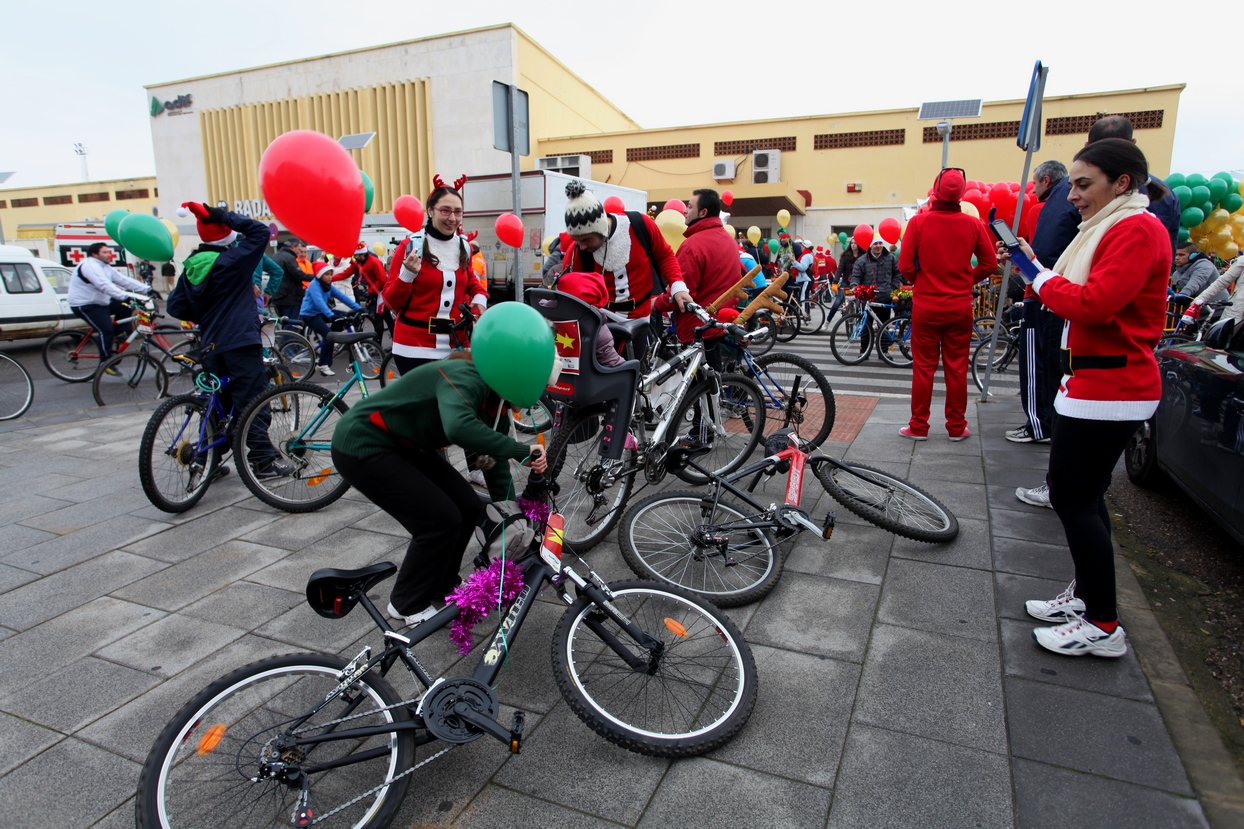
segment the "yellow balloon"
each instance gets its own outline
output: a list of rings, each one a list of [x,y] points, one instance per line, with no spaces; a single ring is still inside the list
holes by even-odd
[[[1227,245],[1233,243],[1233,238],[1229,228],[1223,227],[1210,234],[1208,238],[1210,244],[1215,250],[1220,250]]]
[[[387,254],[387,246],[382,242],[377,242],[372,246],[372,251],[377,256],[383,259]]]
[[[726,224],[724,228],[728,235],[731,240],[737,239],[737,234],[735,229],[732,225]]]
[[[172,241],[172,245],[174,249],[177,247],[180,237],[179,231],[174,223],[167,219],[160,219],[160,221],[169,231]]]
[[[1244,196],[1244,179],[1241,180],[1237,188],[1240,195]]]
[[[748,240],[754,245],[759,244],[762,235],[760,229],[756,226],[750,226],[746,233]]]
[[[979,211],[975,204],[967,201],[962,201],[960,205],[962,213],[966,214],[979,219],[980,217]]]
[[[676,252],[684,240],[683,234],[686,228],[684,215],[676,210],[671,209],[661,211],[656,217],[655,222],[672,249]]]
[[[776,216],[777,222],[779,226],[785,228],[789,227],[791,217],[789,211],[785,209],[782,209],[777,212]]]
[[[1236,258],[1240,252],[1240,246],[1234,241],[1216,249],[1219,257],[1225,260],[1230,260]]]
[[[1226,225],[1230,218],[1228,211],[1222,208],[1217,208],[1211,212],[1209,216],[1205,219],[1204,224],[1210,232],[1216,231]]]
[[[553,243],[557,240],[557,236],[548,236],[543,241],[541,245],[541,250],[544,256],[550,256]]]
[[[1209,250],[1210,246],[1208,239],[1205,237],[1201,237],[1193,239],[1193,240],[1198,250],[1205,252]]]

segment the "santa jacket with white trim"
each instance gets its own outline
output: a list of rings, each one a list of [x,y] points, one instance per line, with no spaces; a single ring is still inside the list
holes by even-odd
[[[394,253],[389,276],[382,295],[384,303],[397,315],[392,353],[403,357],[425,359],[440,359],[449,355],[453,348],[449,334],[431,334],[427,329],[428,319],[446,316],[456,322],[462,317],[458,306],[464,303],[487,306],[487,293],[471,269],[469,244],[464,236],[456,235],[448,239],[438,239],[425,230],[417,233],[403,241]],[[422,251],[426,236],[429,252],[439,264],[424,260],[417,275],[403,265],[408,251]],[[465,249],[467,265],[461,266],[461,254]]]
[[[565,255],[563,272],[580,271],[603,273],[610,298],[608,307],[618,313],[625,313],[632,319],[650,316],[651,300],[658,291],[654,288],[653,265],[636,236],[627,213],[609,215],[616,223],[607,242],[593,254],[583,250],[573,242],[568,234],[562,233],[561,245]],[[667,291],[672,294],[685,289],[680,268],[673,251],[653,220],[645,215],[641,215],[650,239],[655,264],[664,279]],[[614,308],[614,303],[625,303],[633,300],[638,301],[634,308]]]
[[[1093,420],[1145,420],[1154,414],[1161,396],[1161,381],[1153,351],[1164,327],[1168,277],[1172,259],[1168,232],[1159,219],[1147,211],[1121,220],[1103,235],[1095,251],[1086,284],[1078,286],[1052,271],[1043,271],[1032,284],[1041,301],[1065,322],[1061,346],[1070,352],[1071,374],[1063,377],[1054,407],[1060,415]],[[1099,367],[1103,364],[1119,364],[1115,367]]]

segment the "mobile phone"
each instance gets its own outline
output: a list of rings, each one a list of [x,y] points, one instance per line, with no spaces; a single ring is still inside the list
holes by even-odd
[[[1031,283],[1040,273],[1040,268],[1024,254],[1019,242],[1009,226],[1002,219],[994,219],[990,224],[991,229],[995,236],[1007,247],[1014,265],[1020,272],[1025,281]]]
[[[1002,219],[996,219],[990,222],[990,226],[995,236],[1009,249],[1015,249],[1019,248],[1019,241],[1013,233],[1008,225]]]

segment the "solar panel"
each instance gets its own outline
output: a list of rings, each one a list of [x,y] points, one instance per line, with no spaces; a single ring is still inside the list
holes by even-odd
[[[374,132],[345,135],[338,139],[338,143],[347,150],[364,149],[377,134]]]
[[[980,116],[982,108],[982,99],[959,100],[930,102],[922,103],[916,120],[938,120],[958,118],[974,118]]]

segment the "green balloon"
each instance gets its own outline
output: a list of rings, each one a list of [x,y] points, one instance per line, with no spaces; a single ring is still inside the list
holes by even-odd
[[[1231,185],[1233,183],[1234,179],[1230,172],[1221,171],[1213,175],[1212,180],[1223,180],[1227,185]]]
[[[1206,201],[1194,206],[1199,208],[1206,218],[1214,211],[1214,204],[1210,201]]]
[[[845,247],[848,243],[849,238],[847,232],[840,232],[838,235],[839,243]]]
[[[366,173],[360,170],[360,174],[363,182],[365,195],[365,206],[364,213],[369,212],[373,203],[374,195],[374,186],[372,181]]]
[[[171,236],[166,226],[153,216],[143,213],[135,213],[125,217],[118,226],[119,241],[123,247],[141,259],[152,261],[172,261],[174,249]]]
[[[1194,189],[1199,186],[1208,186],[1208,180],[1203,174],[1195,173],[1187,176],[1185,181],[1186,185]]]
[[[1190,238],[1190,232],[1189,228],[1185,227],[1180,227],[1178,231],[1178,241],[1182,243],[1186,241]]]
[[[107,234],[113,241],[120,243],[119,232],[119,225],[126,217],[130,215],[129,211],[122,209],[116,209],[109,212],[105,217],[104,223]]]
[[[1188,207],[1181,212],[1180,223],[1183,228],[1191,228],[1200,224],[1205,218],[1205,213],[1198,207]]]
[[[768,243],[769,250],[771,254],[776,254],[778,251],[780,246],[778,240],[774,239],[770,239]]]
[[[1235,213],[1242,207],[1244,207],[1244,196],[1236,192],[1230,192],[1220,201],[1220,206],[1228,211],[1228,213]]]
[[[1191,204],[1196,205],[1211,201],[1211,192],[1208,186],[1204,185],[1192,186],[1191,193]]]
[[[1168,186],[1173,189],[1173,188],[1186,185],[1186,178],[1184,174],[1178,173],[1172,173],[1166,180]]]
[[[1192,201],[1192,192],[1190,188],[1184,185],[1177,185],[1172,188],[1172,192],[1179,200],[1181,210],[1189,206]]]
[[[481,378],[504,399],[520,407],[532,406],[537,402],[549,382],[556,355],[552,331],[544,317],[532,307],[516,302],[503,302],[488,309],[475,325],[471,340],[472,358]],[[585,356],[595,344],[587,344],[582,351]]]
[[[1209,182],[1210,200],[1215,204],[1219,203],[1227,193],[1228,189],[1228,183],[1220,179],[1216,178]]]

